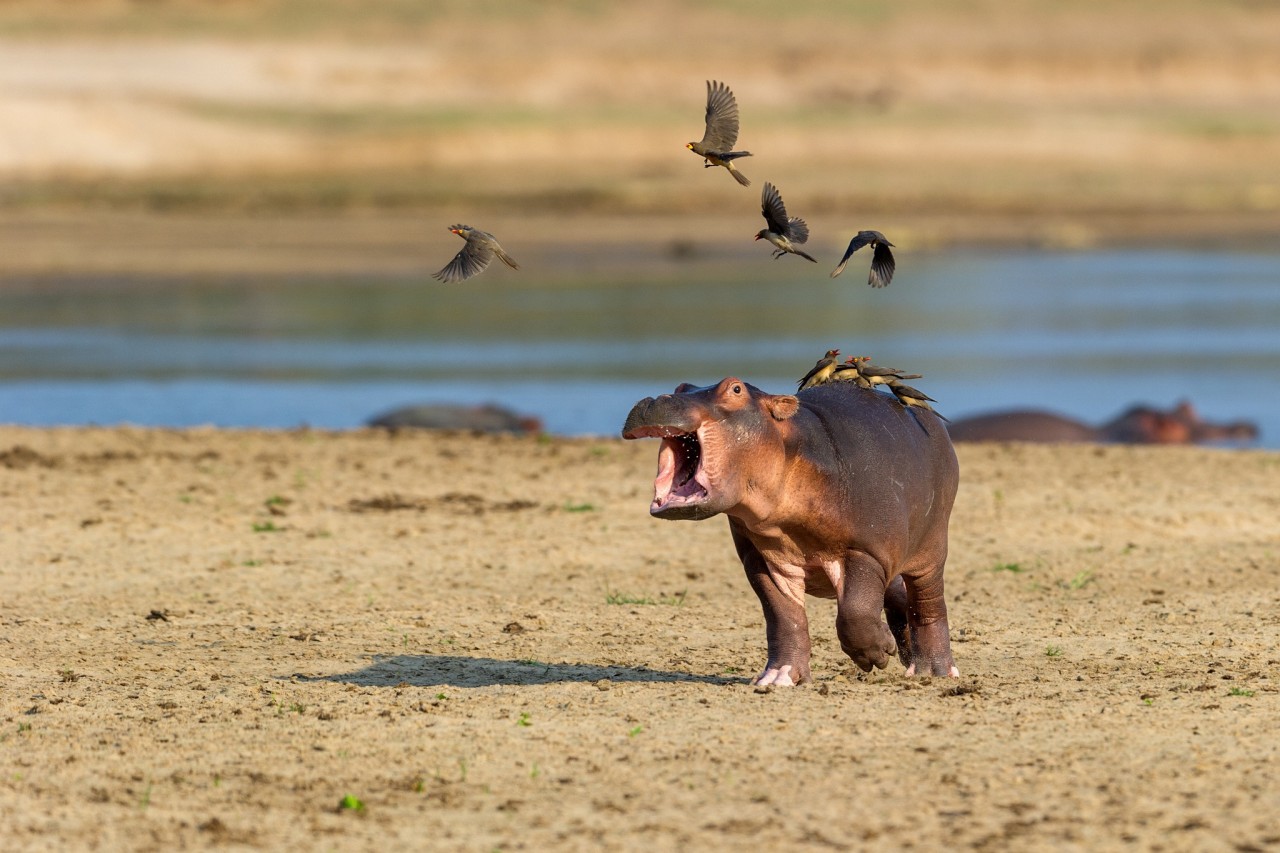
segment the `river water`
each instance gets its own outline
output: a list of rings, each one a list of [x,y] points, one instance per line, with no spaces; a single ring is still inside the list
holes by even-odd
[[[645,278],[644,272],[555,279],[496,266],[467,284],[446,286],[429,279],[284,282],[109,279],[0,288],[0,421],[31,425],[132,423],[137,425],[350,428],[387,409],[418,402],[497,403],[540,417],[552,433],[614,435],[633,401],[687,381],[705,385],[733,374],[771,391],[785,393],[828,347],[926,375],[917,383],[950,418],[1001,408],[1043,408],[1098,422],[1139,401],[1164,407],[1189,398],[1208,420],[1254,420],[1262,430],[1259,446],[1280,448],[1280,253],[1141,251],[1086,252],[951,252],[900,257],[898,278],[884,291],[867,288],[861,262],[836,280],[797,259],[739,258],[726,263],[690,263],[688,272]]]

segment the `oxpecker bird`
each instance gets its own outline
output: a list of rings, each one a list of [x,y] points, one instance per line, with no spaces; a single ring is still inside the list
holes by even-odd
[[[796,247],[807,242],[809,235],[808,227],[804,220],[796,217],[788,217],[784,203],[777,189],[770,183],[766,181],[762,194],[762,214],[769,226],[755,235],[755,240],[766,239],[776,247],[772,255],[776,259],[787,253],[796,254],[816,264],[816,259]]]
[[[814,367],[798,381],[797,390],[800,391],[823,384],[830,381],[837,368],[839,349],[832,349],[827,351],[824,357],[815,363]]]
[[[918,390],[893,380],[889,384],[889,388],[897,399],[905,406],[910,407],[914,406],[930,410],[944,421],[949,421],[946,417],[935,411],[928,403],[937,401]]]
[[[887,286],[891,281],[897,265],[890,249],[893,245],[879,231],[865,230],[859,232],[850,242],[844,255],[837,267],[831,273],[832,279],[841,274],[850,258],[860,248],[870,245],[874,248],[868,283],[872,287],[878,288]]]
[[[466,280],[483,271],[490,263],[495,255],[511,268],[519,270],[519,266],[501,247],[492,234],[463,224],[458,224],[450,227],[451,232],[463,238],[467,242],[450,263],[432,276],[443,282],[452,283]]]
[[[738,109],[735,97],[727,85],[716,81],[707,81],[707,98],[704,135],[701,142],[688,142],[685,147],[704,158],[704,168],[724,166],[740,185],[749,186],[751,181],[734,168],[732,161],[738,158],[752,156],[749,151],[731,151],[737,140],[739,129]]]

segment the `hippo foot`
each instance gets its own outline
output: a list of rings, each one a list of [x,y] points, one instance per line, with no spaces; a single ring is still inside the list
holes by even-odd
[[[905,675],[909,677],[920,675],[931,675],[958,678],[959,674],[958,668],[954,664],[946,671],[935,669],[928,671],[922,671],[918,673],[916,665],[913,662],[907,669]]]
[[[861,631],[853,628],[847,631],[837,630],[841,635],[842,649],[859,668],[862,672],[869,672],[874,668],[884,669],[898,650],[897,644],[890,629],[877,618]]]
[[[768,665],[751,683],[755,686],[795,686],[808,680],[807,673],[788,664],[777,666]]]
[[[949,630],[945,619],[927,625],[911,626],[909,645],[909,659],[903,662],[907,663],[906,675],[937,676],[959,677],[959,672],[951,653],[949,641]]]

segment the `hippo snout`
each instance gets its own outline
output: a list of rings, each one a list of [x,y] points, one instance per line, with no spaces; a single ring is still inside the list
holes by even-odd
[[[634,439],[648,437],[668,437],[697,431],[699,420],[686,401],[673,394],[664,394],[659,396],[642,399],[633,406],[627,417],[622,430],[622,436],[627,439]]]
[[[645,424],[650,410],[655,402],[654,398],[648,397],[637,402],[629,412],[622,429],[622,436],[627,439],[638,437],[632,433]]]

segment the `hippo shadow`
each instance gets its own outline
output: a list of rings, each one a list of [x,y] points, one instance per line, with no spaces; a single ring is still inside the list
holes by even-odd
[[[297,681],[326,681],[364,686],[393,686],[405,684],[417,687],[448,686],[458,688],[469,688],[508,685],[526,686],[572,682],[594,683],[602,680],[612,682],[730,684],[743,683],[743,678],[704,675],[651,669],[644,667],[606,666],[588,664],[550,663],[528,660],[509,660],[451,655],[375,655],[370,665],[352,672],[320,676],[293,675]]]

